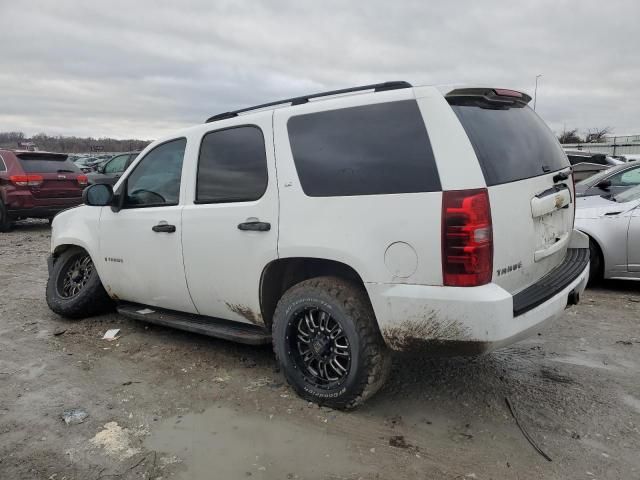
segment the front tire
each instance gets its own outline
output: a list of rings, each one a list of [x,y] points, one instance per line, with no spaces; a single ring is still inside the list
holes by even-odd
[[[376,393],[386,380],[391,366],[390,354],[379,331],[373,310],[363,288],[339,278],[331,277],[319,277],[304,281],[290,288],[279,301],[274,315],[273,328],[274,351],[281,368],[290,384],[300,396],[309,401],[339,409],[354,408]]]
[[[91,258],[86,251],[78,247],[72,247],[62,253],[55,261],[47,283],[46,294],[47,303],[50,309],[61,316],[72,319],[77,319],[91,316],[105,312],[113,308],[113,303],[103,287]]]

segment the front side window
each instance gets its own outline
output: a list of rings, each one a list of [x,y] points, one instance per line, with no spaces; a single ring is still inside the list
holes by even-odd
[[[105,166],[104,173],[107,174],[111,174],[120,173],[124,171],[126,167],[126,162],[130,155],[121,155],[115,157],[108,162]]]
[[[195,203],[217,203],[251,201],[259,199],[265,192],[268,180],[266,155],[264,138],[261,130],[255,126],[243,126],[211,132],[204,135],[201,145],[198,164],[196,195]]]
[[[137,165],[134,171],[127,177],[126,186],[126,195],[124,201],[124,208],[177,205],[179,200],[182,166],[187,139],[181,138],[164,143],[150,151]]]
[[[632,186],[640,184],[640,166],[637,168],[635,168],[613,175],[609,178],[612,186]]]
[[[302,188],[306,195],[314,197],[368,195],[440,191],[441,187],[433,153],[423,119],[415,100],[400,101],[353,107],[293,116],[288,121],[288,131],[292,153]]]

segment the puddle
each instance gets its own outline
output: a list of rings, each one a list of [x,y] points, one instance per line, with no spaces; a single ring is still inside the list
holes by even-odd
[[[623,359],[610,356],[605,357],[600,355],[601,358],[588,358],[587,356],[577,355],[571,355],[567,356],[552,358],[551,361],[585,367],[589,368],[613,371],[625,374],[634,374],[637,370],[637,363]]]
[[[552,359],[552,361],[562,363],[591,368],[609,370],[618,370],[616,367],[610,364],[606,364],[599,360],[595,360],[580,356],[572,355],[573,356],[557,357]]]
[[[639,413],[640,413],[640,399],[639,399],[627,394],[623,394],[622,397],[623,402],[628,406],[634,409]]]
[[[364,465],[358,461],[359,453],[357,448],[345,438],[325,431],[324,427],[313,425],[303,427],[294,423],[285,417],[274,416],[270,418],[269,414],[243,414],[227,407],[214,407],[201,414],[187,414],[162,421],[145,441],[145,447],[166,455],[175,455],[187,469],[175,475],[176,479],[213,478],[291,479],[324,478],[347,473],[356,476],[373,472],[373,466]]]

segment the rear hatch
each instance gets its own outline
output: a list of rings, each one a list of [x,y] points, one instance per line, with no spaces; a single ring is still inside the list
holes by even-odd
[[[81,197],[83,188],[86,184],[86,178],[81,170],[63,154],[39,152],[29,152],[25,153],[16,153],[25,175],[40,177],[35,181],[29,182],[29,187],[34,198],[43,199],[61,199]]]
[[[464,128],[474,148],[486,181],[490,202],[493,231],[493,282],[514,294],[535,283],[564,260],[573,227],[575,203],[569,162],[555,136],[533,110],[526,105],[531,98],[519,92],[493,89],[460,89],[447,94],[447,99]]]

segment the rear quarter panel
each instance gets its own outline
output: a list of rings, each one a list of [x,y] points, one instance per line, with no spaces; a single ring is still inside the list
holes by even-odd
[[[319,111],[392,101],[415,99],[414,89],[357,95],[307,104],[275,111],[274,128],[280,198],[280,233],[278,247],[280,257],[314,257],[339,261],[355,268],[365,283],[376,283],[442,285],[441,256],[441,192],[331,197],[308,197],[301,186],[292,155],[287,128],[287,121],[291,116]],[[444,187],[473,188],[485,185],[472,149],[463,130],[442,95],[434,88],[421,88],[418,106],[426,122],[426,126]],[[395,262],[407,268],[400,273],[394,268]],[[398,253],[393,262],[391,252],[385,256],[387,251]]]

